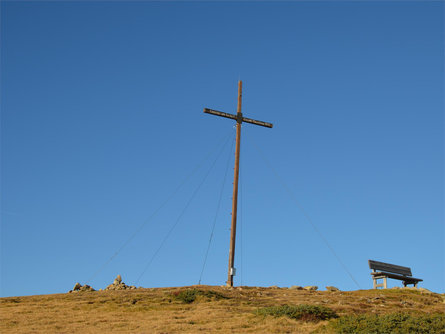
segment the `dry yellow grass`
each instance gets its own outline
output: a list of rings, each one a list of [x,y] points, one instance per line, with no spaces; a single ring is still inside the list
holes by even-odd
[[[307,323],[286,318],[263,317],[255,314],[255,310],[261,307],[286,304],[307,304],[328,306],[340,315],[368,313],[381,314],[397,312],[419,313],[444,313],[443,295],[403,289],[373,290],[365,290],[345,292],[310,291],[270,288],[244,287],[231,289],[212,286],[197,286],[193,287],[144,289],[120,291],[103,291],[1,298],[1,314],[0,333],[188,333],[308,333],[322,326],[327,322]],[[192,303],[186,304],[174,298],[173,293],[190,288],[197,288],[201,290],[218,292],[228,298],[210,298],[201,295]]]

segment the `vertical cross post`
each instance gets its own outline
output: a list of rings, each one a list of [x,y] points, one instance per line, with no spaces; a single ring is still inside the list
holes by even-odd
[[[237,211],[238,188],[239,172],[240,149],[241,131],[241,124],[244,122],[269,128],[273,128],[273,124],[266,122],[244,117],[241,111],[242,97],[242,83],[241,79],[238,83],[238,96],[237,113],[236,115],[206,108],[204,108],[204,113],[206,113],[234,120],[236,120],[236,141],[235,158],[234,177],[233,188],[232,207],[231,228],[230,243],[229,258],[228,275],[227,286],[232,287],[233,285],[233,277],[235,274],[234,259],[235,261],[235,249],[236,233]]]
[[[233,192],[232,203],[231,231],[230,240],[229,260],[228,271],[228,275],[227,286],[233,287],[233,277],[235,273],[234,263],[235,255],[236,230],[237,214],[238,185],[239,175],[240,146],[241,134],[241,125],[243,118],[241,110],[242,98],[242,82],[241,79],[238,83],[238,97],[237,112],[236,137],[235,161],[234,172]]]

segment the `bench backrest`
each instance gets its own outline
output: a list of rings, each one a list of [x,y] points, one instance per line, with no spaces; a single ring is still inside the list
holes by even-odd
[[[405,267],[392,264],[385,263],[371,260],[368,260],[369,265],[370,269],[387,272],[392,273],[400,274],[406,276],[412,276],[411,270],[409,267]]]

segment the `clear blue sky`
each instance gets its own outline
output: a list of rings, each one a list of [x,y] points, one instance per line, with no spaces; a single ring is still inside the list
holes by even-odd
[[[237,244],[235,285],[265,286],[334,285],[345,291],[358,288],[258,153],[257,145],[363,290],[372,287],[368,258],[412,267],[414,276],[425,279],[420,286],[444,293],[444,2],[353,2],[189,2],[1,2],[1,296],[59,293],[69,291],[76,281],[104,289],[120,273],[127,284],[134,284],[170,229],[178,222],[137,285],[152,287],[193,285],[198,282],[221,190],[231,139],[180,220],[176,221],[217,156],[224,137],[234,136],[233,121],[202,113],[204,107],[235,113],[238,81],[240,77],[244,84],[243,112],[245,116],[274,123],[273,129],[243,124],[241,166],[242,192]],[[230,165],[202,284],[219,285],[225,284],[228,258],[233,158],[230,154]],[[212,155],[153,219],[147,220],[210,151]],[[145,226],[91,281],[87,281],[145,221]]]

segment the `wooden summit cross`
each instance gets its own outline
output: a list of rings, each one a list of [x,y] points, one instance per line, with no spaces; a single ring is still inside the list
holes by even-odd
[[[236,141],[235,158],[234,177],[233,190],[232,207],[231,228],[231,232],[229,256],[228,277],[227,286],[233,287],[233,277],[235,273],[234,263],[235,255],[236,221],[237,217],[237,208],[238,188],[239,168],[240,150],[241,128],[242,121],[244,122],[266,127],[272,128],[273,124],[244,117],[241,111],[242,93],[242,81],[239,79],[238,86],[238,96],[237,113],[236,115],[205,108],[204,109],[204,113],[206,113],[228,118],[236,120]]]

